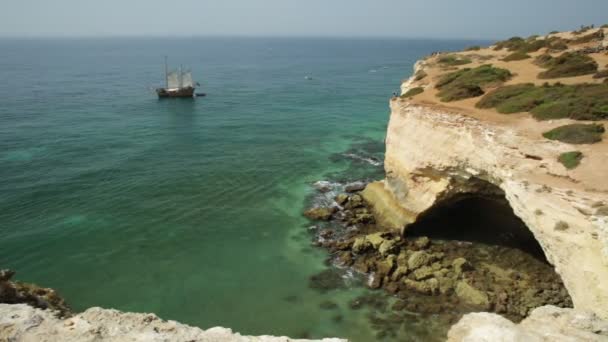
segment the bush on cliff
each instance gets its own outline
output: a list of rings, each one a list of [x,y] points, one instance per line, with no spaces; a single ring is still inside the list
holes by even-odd
[[[548,69],[538,75],[538,78],[545,79],[580,76],[590,74],[597,72],[598,66],[596,62],[589,56],[579,53],[566,52],[557,57],[552,57],[549,55],[542,55],[538,57],[536,61],[538,65]]]
[[[416,87],[410,89],[400,97],[405,98],[409,98],[419,94],[423,92],[425,90],[421,87]]]
[[[573,40],[572,39],[572,43],[577,44],[581,44],[588,43],[594,41],[599,41],[603,39],[604,35],[602,30],[597,30],[596,32],[577,38]]]
[[[469,58],[465,57],[461,57],[454,55],[447,55],[439,57],[438,62],[444,65],[451,66],[456,66],[468,64],[472,62]]]
[[[566,118],[577,120],[599,120],[608,119],[608,84],[587,84],[565,85],[560,84],[537,86],[529,83],[501,87],[487,94],[475,105],[479,108],[494,108],[501,113],[506,114],[530,111],[537,120],[544,120]]]
[[[569,152],[566,152],[559,155],[558,160],[561,163],[568,169],[573,169],[577,167],[580,163],[583,157],[583,154],[579,151],[573,151]]]
[[[436,88],[439,89],[438,96],[440,100],[446,102],[475,97],[479,96],[484,94],[483,87],[498,85],[507,80],[512,76],[508,70],[494,67],[490,65],[483,65],[476,68],[467,68],[444,75],[436,84]]]
[[[591,144],[599,142],[602,140],[602,135],[605,131],[604,125],[599,124],[571,124],[558,127],[542,134],[544,137],[551,140],[555,140],[566,143],[575,144]]]
[[[524,52],[515,52],[507,56],[502,60],[507,62],[511,61],[517,61],[527,59],[532,57]]]

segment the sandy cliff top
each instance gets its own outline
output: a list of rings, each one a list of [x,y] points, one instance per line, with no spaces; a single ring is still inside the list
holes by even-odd
[[[562,32],[529,39],[541,40],[550,38],[567,43],[567,49],[553,50],[547,47],[527,53],[531,58],[512,61],[502,60],[515,51],[505,48],[499,49],[494,45],[476,50],[433,54],[416,64],[416,74],[427,74],[422,79],[412,78],[402,85],[402,93],[417,87],[425,88],[423,93],[400,100],[410,105],[419,105],[449,113],[455,113],[504,127],[539,144],[551,144],[555,146],[555,160],[562,153],[570,151],[581,151],[585,157],[579,166],[571,170],[565,170],[554,177],[546,172],[540,172],[536,175],[542,183],[560,187],[564,186],[604,192],[608,191],[608,180],[603,166],[608,164],[608,139],[592,144],[574,145],[546,139],[542,134],[552,129],[568,124],[580,123],[585,124],[595,123],[606,124],[608,120],[586,121],[563,119],[538,121],[527,112],[508,114],[502,114],[493,108],[480,108],[476,107],[482,96],[447,102],[441,101],[437,95],[439,91],[436,87],[439,80],[447,74],[467,68],[473,68],[489,64],[495,67],[509,70],[512,76],[509,80],[499,85],[492,85],[482,88],[486,94],[502,86],[530,83],[540,86],[546,83],[553,85],[559,83],[567,85],[584,84],[602,84],[606,78],[594,78],[594,74],[546,79],[542,79],[537,76],[546,69],[535,63],[539,56],[549,54],[555,58],[566,52],[582,52],[594,60],[598,66],[598,71],[606,70],[608,66],[608,49],[601,50],[597,47],[608,46],[608,38],[592,40],[588,42],[578,43],[574,41],[588,35],[608,34],[608,28],[590,29],[582,33]],[[469,59],[470,63],[459,65],[447,65],[439,61],[446,56],[454,56],[458,58]],[[594,48],[602,51],[589,53]]]

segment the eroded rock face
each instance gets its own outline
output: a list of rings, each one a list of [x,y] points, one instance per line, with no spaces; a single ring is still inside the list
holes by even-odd
[[[451,328],[448,334],[448,342],[480,342],[484,341],[501,342],[516,342],[525,341],[529,342],[570,341],[608,341],[608,322],[602,320],[592,313],[588,312],[579,312],[572,309],[559,308],[552,306],[543,306],[532,311],[531,315],[519,324],[515,324],[499,315],[487,313],[475,313],[466,315],[455,325]]]
[[[414,105],[405,100],[396,99],[390,102],[392,111],[387,133],[385,167],[387,175],[385,181],[370,184],[362,194],[365,200],[373,204],[376,219],[386,227],[398,230],[413,222],[434,206],[464,194],[477,194],[481,196],[495,196],[495,190],[502,191],[513,211],[527,225],[542,248],[547,258],[562,278],[576,308],[593,311],[602,318],[608,318],[608,220],[596,209],[608,203],[607,180],[585,169],[568,171],[558,162],[556,156],[572,148],[570,145],[542,140],[542,124],[530,119],[522,119],[522,123],[505,124],[496,120],[485,120],[431,106]],[[587,158],[605,158],[598,155],[586,154]]]
[[[11,281],[16,272],[9,270],[0,270],[0,303],[13,304],[18,304],[25,303],[37,308],[50,310],[55,314],[61,317],[66,317],[71,315],[72,311],[65,301],[55,290],[48,288],[44,288],[37,285],[13,281]]]
[[[173,321],[165,321],[153,314],[133,313],[125,313],[115,310],[110,310],[98,308],[91,308],[82,313],[67,319],[60,319],[47,310],[36,309],[27,305],[21,304],[10,305],[6,304],[0,304],[0,341],[39,341],[43,342],[60,341],[68,342],[85,341],[112,341],[116,342],[127,341],[196,341],[247,342],[251,341],[268,342],[306,341],[308,340],[293,340],[287,337],[261,336],[244,336],[225,328],[217,327],[206,330],[186,325]],[[327,342],[337,342],[346,341],[341,339],[328,338],[321,340]]]

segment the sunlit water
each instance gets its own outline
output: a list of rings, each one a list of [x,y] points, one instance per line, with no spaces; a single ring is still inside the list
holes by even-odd
[[[247,334],[269,334],[308,337],[339,336],[358,341],[376,340],[374,331],[369,327],[366,310],[351,311],[347,303],[365,290],[356,286],[323,294],[309,288],[309,276],[324,269],[325,252],[310,246],[309,222],[300,215],[314,191],[311,184],[320,179],[340,180],[382,177],[383,140],[389,112],[388,99],[411,72],[415,60],[436,50],[459,49],[479,42],[454,41],[299,39],[207,39],[0,40],[0,266],[17,270],[18,279],[56,288],[76,310],[97,306],[142,312],[156,312],[159,316],[206,328],[219,325]],[[161,84],[162,56],[167,54],[171,63],[189,65],[208,96],[194,100],[157,100],[150,88]],[[318,304],[329,299],[339,304],[338,310],[323,310]],[[407,336],[414,340],[419,332],[412,330]]]

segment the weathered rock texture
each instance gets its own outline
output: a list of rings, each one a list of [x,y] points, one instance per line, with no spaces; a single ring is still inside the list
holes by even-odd
[[[608,324],[592,313],[580,312],[570,309],[564,309],[551,306],[544,306],[534,310],[530,316],[517,325],[499,315],[487,313],[476,313],[467,315],[451,328],[448,334],[448,342],[480,342],[484,341],[491,342],[517,342],[522,341],[531,342],[576,341],[608,341]]]
[[[541,133],[547,126],[555,123],[537,121],[527,116],[507,116],[496,113],[479,113],[430,103],[426,104],[395,97],[391,102],[391,113],[386,140],[385,181],[369,186],[363,193],[364,198],[372,204],[377,215],[391,213],[386,220],[377,219],[396,229],[401,229],[438,204],[455,199],[464,194],[491,196],[497,191],[503,192],[515,214],[524,221],[541,245],[548,260],[560,275],[573,300],[575,308],[593,312],[604,319],[608,319],[608,221],[601,209],[608,201],[608,176],[594,172],[606,161],[605,143],[586,150],[588,164],[573,172],[566,170],[557,160],[558,154],[574,149],[571,145],[543,139]],[[403,91],[407,91],[413,79],[404,84]],[[424,62],[418,62],[417,69],[424,69]]]
[[[174,321],[165,321],[152,314],[128,313],[98,308],[91,308],[82,313],[67,319],[57,318],[52,311],[37,309],[24,304],[0,304],[0,341],[46,342],[59,341],[69,342],[74,341],[131,341],[174,341],[229,342],[263,341],[272,342],[305,341],[306,340],[293,340],[286,337],[261,336],[257,337],[249,336],[243,336],[229,329],[217,327],[206,330],[188,326]],[[334,342],[345,341],[339,339],[323,339],[327,342]]]

